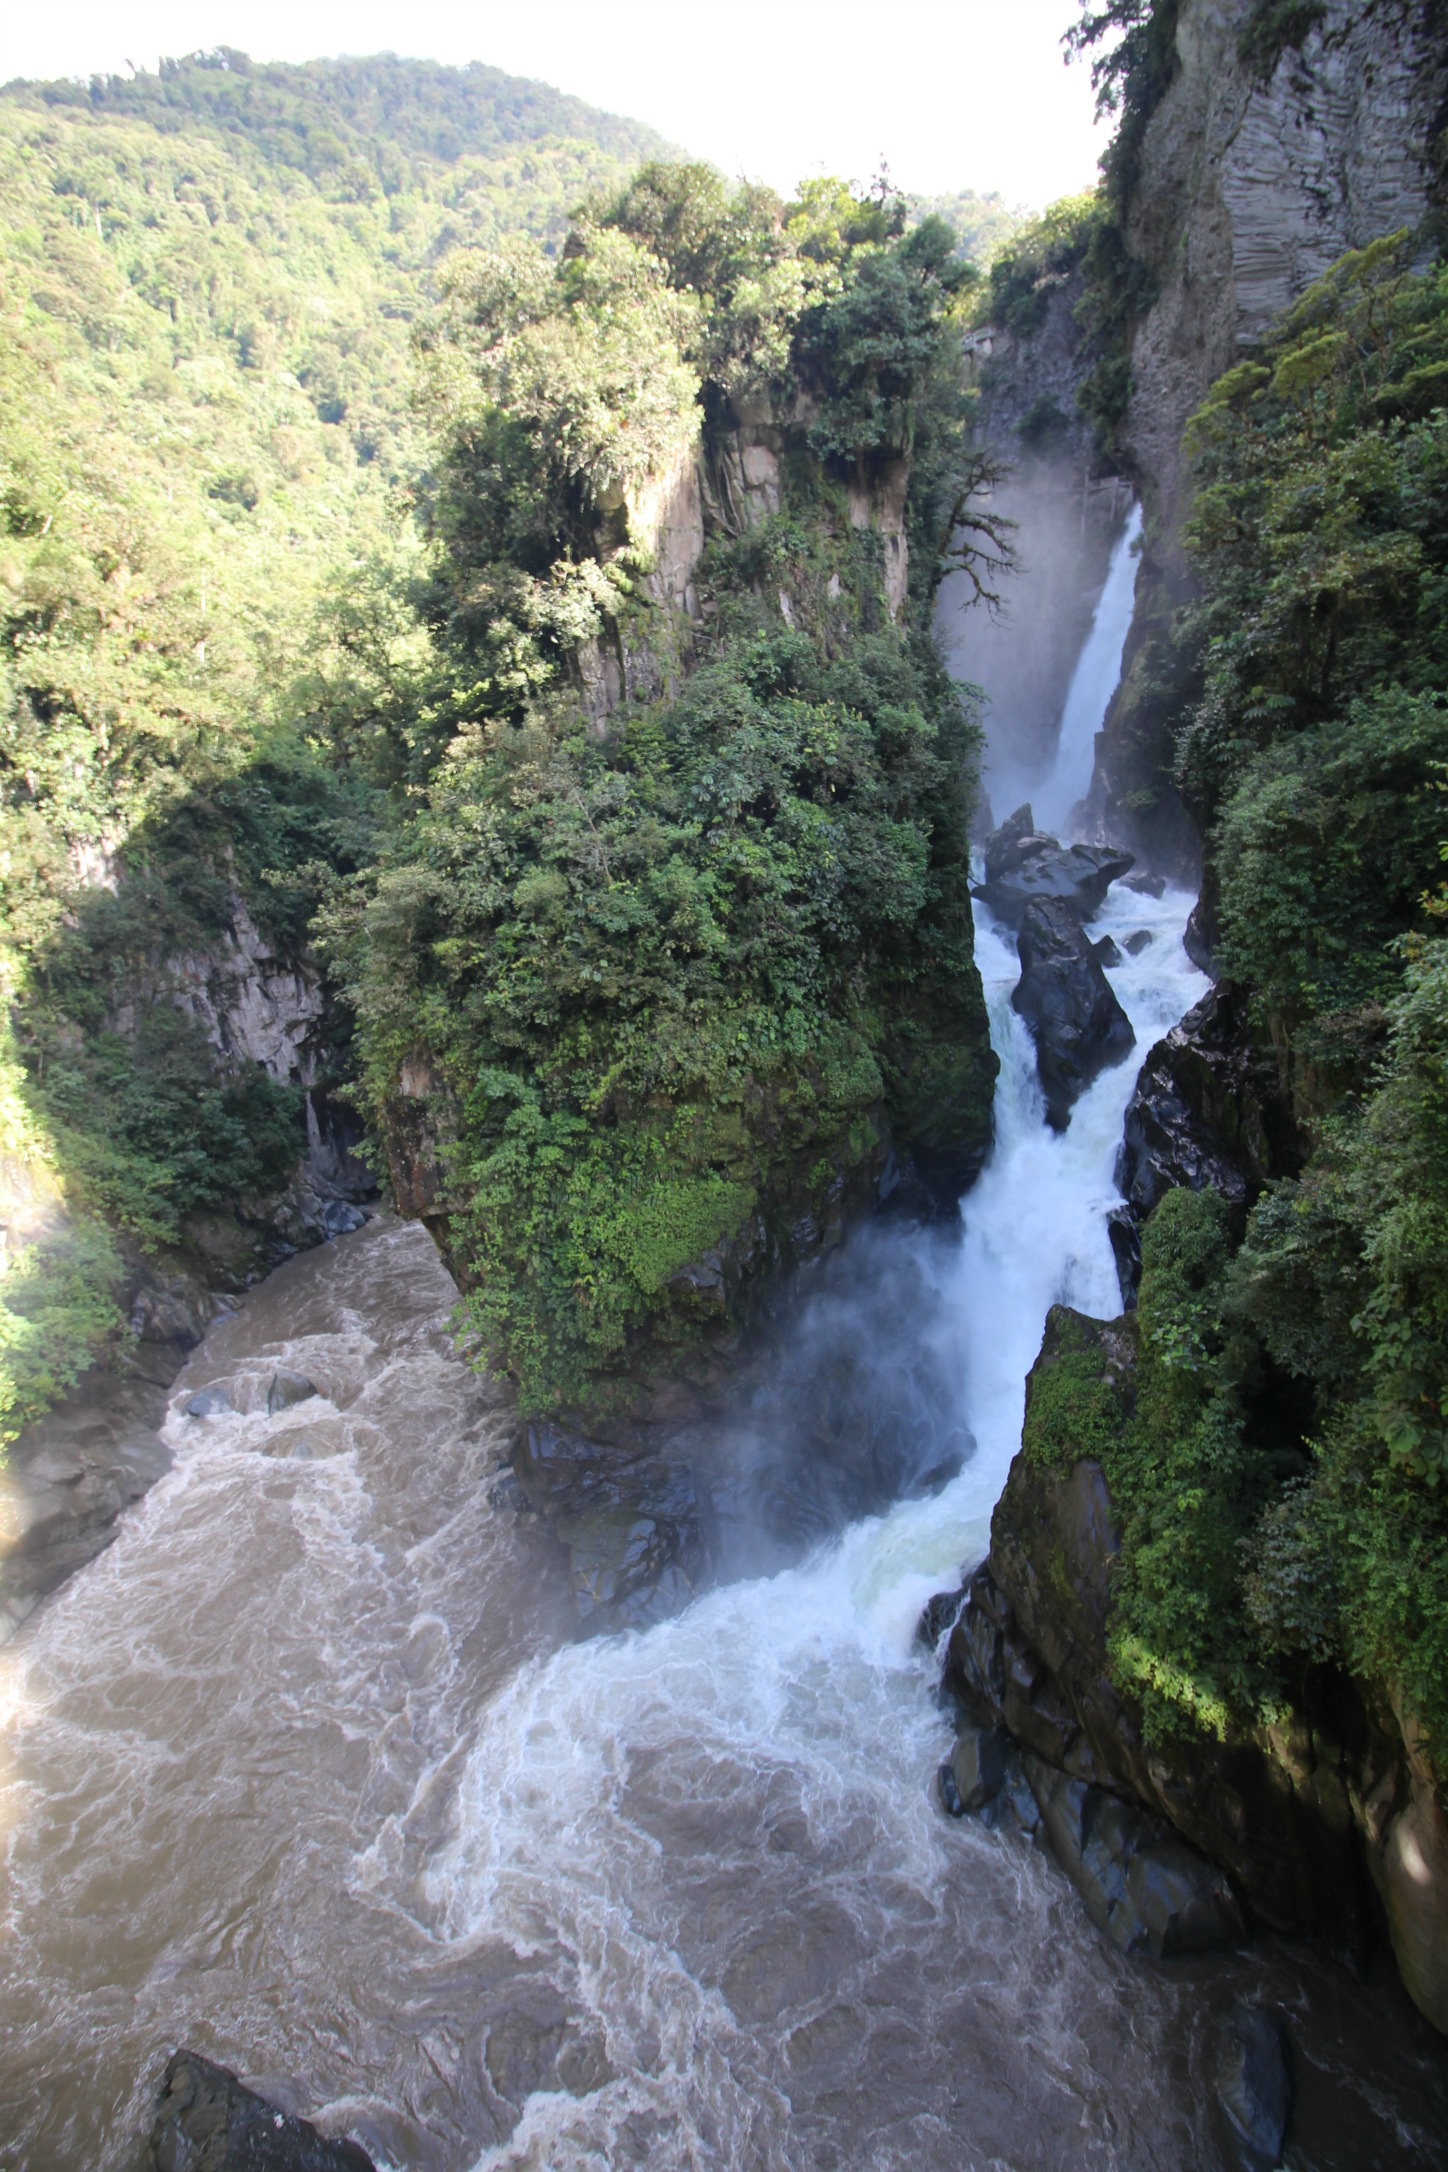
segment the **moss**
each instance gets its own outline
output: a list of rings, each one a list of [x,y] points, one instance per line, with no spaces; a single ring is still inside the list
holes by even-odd
[[[1115,1459],[1132,1415],[1128,1385],[1103,1344],[1101,1325],[1059,1305],[1049,1313],[1042,1349],[1028,1379],[1022,1446],[1028,1464],[1037,1469],[1066,1471],[1084,1456],[1109,1466]],[[1131,1336],[1131,1322],[1120,1323],[1121,1333]]]

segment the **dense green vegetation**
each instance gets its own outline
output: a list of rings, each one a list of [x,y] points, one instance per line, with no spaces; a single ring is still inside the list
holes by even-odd
[[[652,166],[577,220],[556,263],[524,249],[464,264],[425,339],[429,409],[441,441],[427,523],[439,546],[423,607],[455,676],[450,741],[413,817],[329,918],[359,1016],[369,1095],[384,1130],[407,1126],[398,1079],[425,1074],[443,1144],[447,1241],[486,1351],[517,1376],[526,1408],[636,1394],[640,1376],[732,1328],[737,1287],[753,1271],[790,1262],[799,1226],[827,1220],[843,1192],[879,1177],[882,1119],[942,1185],[988,1134],[991,1070],[972,963],[965,838],[976,732],[925,631],[956,504],[976,473],[963,452],[954,326],[972,275],[941,220],[907,227],[899,199],[813,182],[789,205],[753,188],[730,193],[707,168]],[[699,460],[715,503],[696,628],[660,609],[651,586],[651,517]],[[724,480],[740,401],[769,416],[779,443],[777,501],[731,512]],[[891,618],[880,535],[851,516],[908,463],[913,599]],[[618,665],[626,699],[605,719],[582,700],[587,654]]]
[[[1442,1269],[1448,1230],[1448,952],[1440,874],[1448,765],[1448,589],[1448,272],[1412,273],[1412,242],[1398,235],[1348,257],[1304,297],[1260,352],[1223,377],[1191,428],[1199,484],[1189,542],[1202,587],[1176,626],[1177,655],[1201,696],[1180,738],[1178,775],[1207,835],[1222,968],[1250,994],[1255,1038],[1274,1049],[1311,1153],[1301,1177],[1272,1184],[1243,1219],[1212,1198],[1170,1194],[1144,1231],[1138,1406],[1110,1465],[1125,1516],[1127,1566],[1116,1630],[1117,1663],[1145,1695],[1154,1726],[1263,1716],[1306,1666],[1336,1660],[1411,1714],[1442,1761],[1448,1739],[1448,1313]]]
[[[958,249],[977,267],[986,271],[1027,220],[1029,212],[1007,206],[999,194],[963,190],[940,196],[911,200],[912,217],[935,216],[945,221],[955,235]]]
[[[0,928],[11,1011],[12,1208],[31,1237],[11,1264],[7,1347],[15,1423],[119,1333],[125,1257],[179,1257],[196,1214],[260,1202],[286,1179],[300,1134],[299,1096],[284,1080],[238,1075],[169,999],[176,973],[248,925],[281,957],[298,954],[317,908],[365,1006],[367,1075],[381,1107],[403,1054],[431,1050],[464,1109],[452,1179],[472,1202],[456,1224],[491,1345],[541,1393],[578,1390],[661,1310],[667,1275],[762,1212],[807,1212],[872,1153],[885,1106],[931,1156],[930,1083],[980,1128],[984,1050],[940,1053],[970,949],[961,841],[974,731],[921,634],[929,591],[977,472],[962,456],[950,323],[1006,212],[962,197],[949,224],[893,194],[812,182],[790,206],[698,167],[627,166],[657,147],[647,133],[491,71],[382,60],[264,68],[223,50],[132,79],[9,88],[0,98],[0,618]],[[659,514],[700,450],[718,450],[738,401],[777,406],[790,449],[769,518],[716,522],[705,636],[661,608],[650,553]],[[898,627],[885,603],[881,551],[858,506],[909,462],[915,600]],[[583,1238],[554,1222],[564,1133]],[[611,671],[630,695],[613,729],[595,728]],[[662,1154],[672,1183],[629,1205]]]
[[[424,443],[411,404],[411,325],[436,302],[443,256],[521,231],[556,249],[574,203],[657,145],[648,133],[487,69],[458,71],[390,60],[257,68],[229,51],[166,64],[159,76],[9,87],[0,98],[0,972],[15,1024],[2,1075],[8,1108],[5,1199],[13,1246],[0,1331],[0,1432],[11,1430],[120,1332],[121,1243],[162,1249],[181,1237],[188,1213],[274,1190],[291,1168],[300,1134],[296,1094],[263,1075],[237,1079],[169,1005],[136,1030],[120,1025],[167,990],[168,961],[214,946],[241,906],[273,946],[296,952],[323,883],[363,862],[435,680],[428,635],[408,596],[423,554],[408,506]]]

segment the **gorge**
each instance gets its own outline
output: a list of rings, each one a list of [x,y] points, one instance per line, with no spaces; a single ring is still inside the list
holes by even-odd
[[[1445,51],[1432,8],[1118,0],[1082,22],[1121,120],[1101,191],[1021,226],[982,273],[943,220],[889,189],[739,187],[540,87],[388,60],[285,70],[213,54],[125,83],[7,89],[6,547],[5,1402],[0,2147],[26,2168],[139,2165],[176,2047],[240,2074],[301,2165],[294,2112],[389,2166],[1439,2165],[1448,2132],[1443,1240],[1444,407],[1448,289],[1438,262]],[[161,2110],[149,2161],[191,2166],[184,2112]],[[418,406],[395,390],[410,336]]]

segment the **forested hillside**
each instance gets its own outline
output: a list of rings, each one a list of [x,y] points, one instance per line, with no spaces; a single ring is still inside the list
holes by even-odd
[[[424,609],[467,709],[418,810],[331,918],[358,1012],[372,1107],[464,1287],[486,1350],[518,1379],[527,1408],[633,1401],[659,1368],[708,1368],[781,1272],[813,1256],[841,1217],[871,1203],[895,1154],[944,1200],[954,1200],[985,1152],[993,1070],[972,956],[967,839],[975,727],[929,636],[930,605],[976,472],[965,446],[957,345],[961,306],[976,277],[937,218],[908,229],[899,199],[813,182],[789,205],[757,187],[730,192],[704,168],[648,166],[620,196],[575,223],[559,261],[523,251],[463,267],[426,341],[427,385],[442,444],[428,517],[441,549]]]
[[[983,258],[1015,221],[996,199],[952,198],[945,222],[895,195],[812,183],[794,204],[684,166],[623,173],[657,145],[647,132],[491,70],[392,60],[263,67],[223,50],[129,79],[9,87],[0,97],[0,488],[3,493],[3,888],[9,1225],[3,1426],[12,1432],[124,1333],[120,1304],[140,1259],[181,1274],[238,1212],[262,1236],[281,1217],[303,1134],[302,1084],[327,1095],[351,1074],[352,1005],[319,981],[309,932],[318,910],[363,1013],[376,1112],[406,1060],[426,1050],[461,1105],[472,1202],[451,1247],[495,1352],[540,1392],[580,1391],[658,1314],[702,1309],[668,1281],[762,1212],[801,1224],[889,1145],[887,1100],[928,1177],[960,1154],[932,1134],[962,1123],[969,1165],[989,1127],[984,1042],[947,1059],[935,1016],[973,1002],[962,839],[972,734],[923,633],[955,499],[966,484],[951,326]],[[214,981],[238,963],[306,1016],[233,1037]],[[781,479],[752,510],[730,496],[725,446],[745,414]],[[707,469],[677,594],[652,572],[684,470]],[[674,1170],[645,1230],[622,1205],[661,1155]],[[749,771],[725,781],[719,731],[751,715]],[[733,877],[699,860],[719,824],[741,825]],[[477,808],[500,833],[500,874],[480,875]],[[361,952],[348,917],[384,870]],[[556,974],[597,987],[574,1018]],[[539,1081],[548,1079],[537,1139],[519,1141]],[[470,879],[426,903],[461,851]],[[660,714],[700,665],[692,707]],[[568,1204],[556,1197],[563,1146],[575,1164]],[[514,817],[520,763],[537,811]],[[601,730],[620,701],[634,737]]]
[[[265,940],[295,952],[314,902],[316,868],[356,866],[396,761],[387,718],[426,661],[427,636],[406,601],[419,543],[409,498],[423,455],[411,403],[411,325],[434,302],[448,252],[524,231],[555,249],[573,205],[656,145],[649,133],[497,72],[380,60],[263,68],[223,52],[165,64],[160,76],[9,88],[0,97],[0,906],[15,1033],[3,1070],[10,1268],[0,1330],[8,1367],[0,1424],[11,1431],[122,1331],[123,1251],[174,1247],[189,1213],[275,1192],[296,1162],[300,1117],[295,1087],[255,1066],[227,1067],[175,1003],[143,1001],[171,959],[204,953],[232,929],[238,896]]]

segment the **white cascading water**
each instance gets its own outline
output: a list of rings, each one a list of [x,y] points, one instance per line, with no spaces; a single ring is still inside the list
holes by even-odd
[[[946,1491],[860,1524],[789,1572],[719,1589],[652,1630],[579,1646],[561,1620],[562,1564],[547,1534],[488,1503],[507,1416],[445,1342],[450,1286],[422,1230],[383,1221],[282,1269],[209,1337],[177,1385],[168,1431],[176,1466],[125,1520],[113,1547],[48,1602],[0,1657],[0,2163],[33,2172],[131,2172],[167,2050],[185,2041],[406,2172],[896,2172],[944,2164],[986,2172],[1225,2165],[1204,2125],[1217,2013],[1244,1987],[1307,2008],[1302,1967],[1257,1957],[1168,1972],[1126,1962],[1090,1927],[1059,1870],[1025,1843],[941,1815],[931,1782],[951,1735],[912,1632],[922,1601],[977,1558],[1020,1431],[1024,1381],[1052,1300],[1111,1315],[1119,1303],[1105,1220],[1134,1060],[1098,1079],[1060,1137],[1044,1127],[1029,1038],[1008,1004],[1018,967],[1011,937],[983,924],[978,948],[1001,1065],[995,1148],[952,1245],[900,1235],[932,1277],[976,1452]],[[1112,973],[1144,1054],[1204,985],[1180,947],[1188,896],[1151,901],[1117,887],[1096,926],[1152,940]],[[1414,2081],[1392,2041],[1377,2051],[1378,2125],[1405,2166],[1434,2164],[1432,2136],[1404,2113]],[[1314,2072],[1341,2067],[1350,2109],[1373,2021],[1340,1985],[1324,2000],[1339,2035],[1314,2039]],[[1301,2162],[1326,2172],[1378,2162],[1345,2114]],[[268,1416],[265,1386],[280,1364],[316,1381],[316,1399]],[[1120,652],[1130,591],[1109,585],[1091,638]],[[211,1382],[228,1388],[231,1413],[192,1421],[184,1402]]]
[[[1143,517],[1140,505],[1134,505],[1111,552],[1105,584],[1069,687],[1059,729],[1056,759],[1052,773],[1038,788],[1032,807],[1039,826],[1046,831],[1067,835],[1074,812],[1089,792],[1095,763],[1095,740],[1120,677],[1122,657],[1131,619],[1138,567],[1137,547],[1142,533]]]

